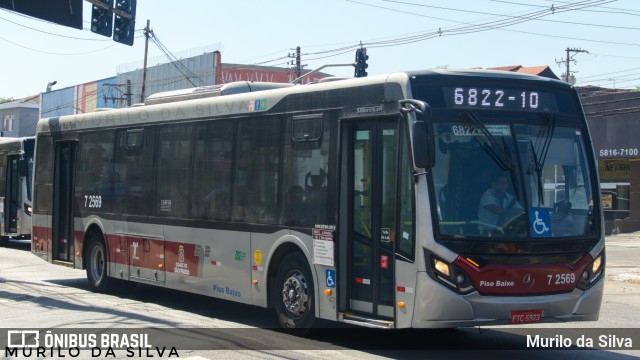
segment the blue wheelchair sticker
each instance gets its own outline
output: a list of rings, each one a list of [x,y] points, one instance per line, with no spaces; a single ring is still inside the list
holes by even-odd
[[[326,272],[326,286],[330,288],[335,288],[336,284],[335,282],[336,277],[336,273],[334,269],[327,269]]]
[[[530,223],[531,233],[533,237],[547,237],[551,236],[551,225],[549,209],[547,208],[531,208],[529,211],[529,217]]]

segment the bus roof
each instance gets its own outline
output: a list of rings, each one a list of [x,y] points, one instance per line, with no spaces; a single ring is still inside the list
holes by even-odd
[[[37,132],[63,132],[70,130],[126,126],[176,120],[194,120],[222,116],[268,112],[288,95],[345,89],[370,85],[386,85],[399,84],[406,90],[411,77],[436,80],[452,77],[461,77],[483,79],[508,79],[540,82],[550,86],[570,88],[570,85],[563,82],[534,75],[492,70],[430,70],[393,73],[362,78],[355,78],[302,85],[274,83],[249,82],[245,81],[220,85],[173,91],[154,94],[148,97],[145,105],[106,111],[41,119],[38,123]]]
[[[526,73],[518,73],[510,71],[498,70],[474,69],[433,69],[435,70],[412,71],[407,73],[411,76],[422,76],[431,78],[448,77],[462,77],[484,79],[488,78],[500,80],[501,79],[529,81],[541,82],[549,85],[569,88],[573,88],[570,84],[559,80]]]

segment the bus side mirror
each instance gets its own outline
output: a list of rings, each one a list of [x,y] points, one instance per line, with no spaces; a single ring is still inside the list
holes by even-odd
[[[416,168],[421,168],[430,169],[435,163],[435,149],[433,131],[431,120],[431,107],[425,102],[420,100],[410,99],[399,100],[400,111],[405,114],[415,113],[416,119],[413,123],[412,135],[412,143],[414,164]]]
[[[414,164],[416,168],[422,168],[429,169],[435,165],[435,150],[433,136],[433,129],[430,123],[430,116],[423,114],[417,117],[420,119],[413,124],[413,152]]]

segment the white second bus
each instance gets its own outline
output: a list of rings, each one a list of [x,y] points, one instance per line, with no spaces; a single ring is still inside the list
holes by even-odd
[[[31,239],[32,191],[32,181],[35,137],[25,137],[23,138],[0,138],[0,212],[1,227],[0,232],[0,243],[5,243],[10,239]]]

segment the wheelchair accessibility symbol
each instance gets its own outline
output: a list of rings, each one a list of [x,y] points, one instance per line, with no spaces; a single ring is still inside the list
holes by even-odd
[[[336,275],[335,270],[331,269],[327,269],[326,272],[326,286],[330,288],[335,288],[335,281]]]
[[[551,236],[550,221],[550,216],[549,209],[545,208],[531,208],[529,212],[530,223],[532,236],[537,237],[544,237]]]

